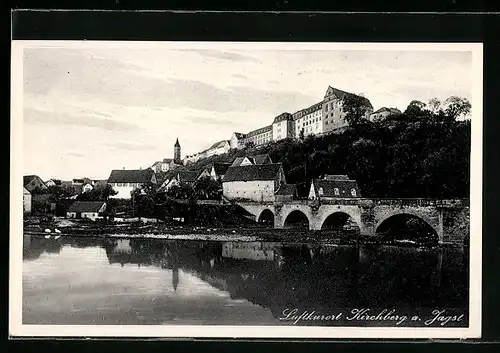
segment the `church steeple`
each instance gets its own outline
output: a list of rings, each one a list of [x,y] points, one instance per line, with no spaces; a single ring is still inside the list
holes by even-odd
[[[181,147],[178,139],[177,137],[174,147],[174,162],[178,164],[182,163],[181,162]]]

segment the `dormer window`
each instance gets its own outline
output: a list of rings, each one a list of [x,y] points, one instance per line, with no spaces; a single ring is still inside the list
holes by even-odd
[[[352,196],[356,196],[356,189],[352,188],[351,190],[351,194]]]
[[[318,191],[318,193],[320,196],[324,195],[324,191],[322,187],[320,187]]]
[[[338,196],[339,194],[340,196],[339,189],[338,188],[334,188],[334,195]]]

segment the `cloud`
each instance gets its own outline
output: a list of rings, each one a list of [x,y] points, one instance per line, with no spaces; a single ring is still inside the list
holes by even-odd
[[[102,144],[107,147],[114,149],[132,151],[146,151],[153,150],[157,147],[149,144],[139,143],[139,144],[128,142],[124,142],[118,141],[116,142],[103,142]]]
[[[113,120],[108,118],[98,118],[94,116],[82,113],[77,113],[73,114],[60,112],[53,112],[29,108],[24,108],[23,118],[24,124],[35,125],[48,125],[57,127],[62,125],[66,126],[87,127],[100,129],[108,131],[120,131],[129,132],[133,130],[141,129],[137,125],[122,121]]]
[[[186,117],[183,117],[183,121],[189,121],[198,124],[221,125],[234,125],[234,121],[228,119],[213,117],[188,116],[184,116]]]
[[[220,59],[228,60],[232,61],[261,63],[261,61],[253,56],[238,54],[238,53],[222,51],[212,50],[184,49],[186,50],[179,50],[179,51],[196,53],[202,56]]]

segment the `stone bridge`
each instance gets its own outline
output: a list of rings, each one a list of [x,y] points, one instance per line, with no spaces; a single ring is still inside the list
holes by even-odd
[[[469,234],[470,230],[469,217],[469,199],[447,200],[425,199],[377,199],[357,198],[339,199],[325,201],[297,200],[286,202],[265,202],[237,201],[236,203],[255,216],[255,221],[260,221],[267,217],[274,219],[274,228],[286,228],[291,215],[299,215],[303,218],[307,218],[309,230],[321,230],[329,216],[340,214],[348,215],[352,221],[356,223],[360,230],[361,235],[375,236],[384,222],[398,215],[409,215],[425,221],[436,233],[440,243],[462,243]]]

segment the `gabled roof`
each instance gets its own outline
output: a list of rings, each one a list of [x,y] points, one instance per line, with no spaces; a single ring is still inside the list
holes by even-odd
[[[30,183],[33,179],[38,178],[40,178],[36,175],[26,175],[28,176],[23,176],[23,185],[25,186]]]
[[[268,154],[259,154],[261,155],[249,156],[248,157],[253,163],[254,164],[270,164],[273,162]]]
[[[234,132],[235,137],[239,139],[243,138],[247,135],[245,134],[237,132]]]
[[[91,212],[95,213],[99,211],[105,203],[106,202],[100,201],[76,201],[68,208],[67,212]]]
[[[215,170],[216,175],[224,175],[227,171],[227,170],[231,165],[231,163],[214,163],[213,166],[214,172]]]
[[[170,163],[174,160],[171,158],[165,158],[161,161],[164,163]]]
[[[348,176],[346,175],[325,175],[324,178],[326,180],[350,180]]]
[[[220,140],[222,141],[219,141],[215,143],[211,146],[210,146],[209,150],[212,149],[224,147],[227,144],[229,144],[229,141],[225,140]]]
[[[401,114],[401,112],[400,110],[396,108],[391,108],[383,107],[381,108],[371,114],[376,114],[384,112],[388,112],[392,114]]]
[[[23,189],[23,194],[32,194],[28,191],[30,190],[27,190],[24,186]]]
[[[345,180],[341,179],[333,180],[318,179],[314,179],[313,182],[316,194],[319,194],[319,189],[322,188],[323,190],[323,194],[319,196],[330,197],[352,197],[350,190],[354,188],[356,191],[356,197],[360,197],[360,192],[356,180]],[[339,189],[339,195],[335,195],[335,188]]]
[[[329,86],[325,94],[325,95],[324,99],[334,94],[337,98],[342,99],[347,96],[356,96],[360,97],[362,102],[367,106],[371,108],[372,108],[372,105],[370,101],[365,97],[359,96],[355,94],[348,92]]]
[[[296,195],[297,191],[296,186],[295,184],[281,184],[280,188],[277,190],[275,194],[277,195],[292,196]]]
[[[112,170],[112,171],[108,179],[108,183],[146,183],[150,182],[154,173],[153,169],[149,169],[131,170]]]
[[[229,167],[224,177],[223,182],[240,181],[270,180],[274,180],[282,167],[282,163],[278,163],[274,164],[251,165],[243,166],[233,166]]]
[[[198,177],[199,173],[194,171],[179,171],[177,175],[179,181],[181,182],[185,182],[187,183],[196,181],[197,177]]]
[[[234,161],[232,162],[231,166],[240,166],[240,165],[246,157],[236,157]]]

